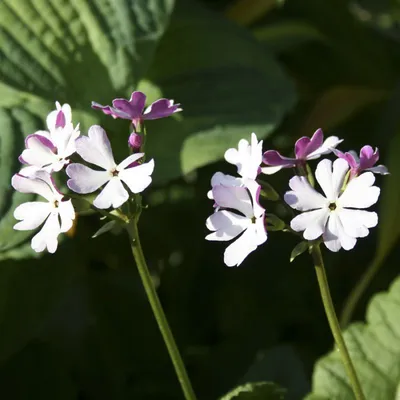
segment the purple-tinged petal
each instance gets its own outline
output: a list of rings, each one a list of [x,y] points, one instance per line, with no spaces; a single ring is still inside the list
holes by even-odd
[[[317,159],[318,158],[322,155],[328,154],[332,152],[334,148],[344,140],[339,138],[335,136],[329,136],[331,137],[326,138],[322,145],[318,148],[310,153],[310,151],[306,157],[307,160]]]
[[[233,239],[236,237],[251,225],[252,221],[248,218],[238,214],[232,212],[227,210],[221,210],[223,211],[218,211],[211,215],[206,221],[206,227],[213,233],[208,234],[205,239],[211,241],[228,241]]]
[[[131,119],[130,115],[122,111],[107,105],[108,106],[104,106],[98,103],[94,102],[92,102],[91,106],[93,109],[100,110],[106,115],[110,115],[114,118],[129,119],[127,120]]]
[[[268,165],[273,166],[281,166],[285,168],[291,167],[295,167],[297,163],[297,160],[293,158],[284,157],[280,155],[280,153],[274,150],[269,150],[264,153],[263,158],[263,162]]]
[[[51,151],[55,153],[57,149],[50,139],[46,137],[36,133],[35,134],[31,134],[26,137],[25,140],[25,147],[30,149],[30,145],[32,145],[33,138],[36,141],[38,141],[44,146],[48,147]]]
[[[143,118],[145,120],[152,120],[167,117],[177,112],[181,111],[180,104],[175,104],[174,106],[173,100],[163,98],[158,100],[154,102],[144,111]]]
[[[212,191],[213,197],[217,205],[224,208],[234,209],[239,211],[245,216],[249,218],[253,218],[254,214],[252,203],[247,189],[243,187],[235,186],[230,186],[226,187],[219,185],[213,188]]]
[[[295,144],[295,153],[296,159],[303,159],[306,152],[307,146],[308,146],[310,142],[310,138],[304,136],[297,140]]]
[[[58,127],[64,128],[66,124],[66,121],[65,116],[62,110],[60,110],[57,115],[55,125],[56,129]]]
[[[360,171],[373,167],[379,159],[379,151],[376,147],[375,152],[372,147],[368,145],[364,146],[363,146],[360,152],[360,166],[359,164]]]
[[[132,93],[129,102],[128,100],[119,98],[112,101],[112,103],[114,108],[117,109],[130,116],[130,119],[137,119],[141,117],[144,109],[146,100],[146,96],[143,92],[136,91]]]
[[[80,194],[85,194],[94,192],[107,182],[112,177],[108,171],[97,171],[90,168],[82,164],[77,163],[73,163],[66,168],[66,172],[69,178],[70,178],[67,182],[68,187],[73,191]]]
[[[314,152],[318,149],[323,145],[323,132],[321,129],[317,129],[307,144],[305,142],[302,142],[302,148],[300,148],[300,151],[298,155],[297,150],[297,141],[295,146],[296,150],[296,158],[299,159],[306,159],[310,154]],[[303,139],[302,137],[298,142]]]
[[[386,166],[382,165],[378,165],[378,166],[366,169],[366,171],[370,171],[374,173],[375,174],[388,175],[389,173],[389,172]]]
[[[333,149],[333,153],[339,158],[346,160],[352,170],[354,170],[358,168],[358,163],[353,154],[349,152],[346,152],[344,153],[336,149]]]
[[[50,202],[54,201],[56,199],[54,193],[47,183],[40,179],[27,177],[26,177],[19,174],[15,174],[12,178],[11,184],[16,191],[23,193],[32,193],[40,195],[46,199]]]

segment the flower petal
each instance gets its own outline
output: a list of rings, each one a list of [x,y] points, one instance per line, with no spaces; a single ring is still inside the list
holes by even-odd
[[[110,143],[106,133],[103,128],[97,125],[94,125],[89,128],[88,135],[79,137],[76,141],[76,145],[77,153],[86,161],[110,171],[116,167]]]
[[[46,249],[51,253],[53,253],[57,250],[58,244],[57,238],[60,233],[60,226],[58,218],[58,214],[55,209],[49,216],[46,221],[41,230],[32,238],[31,245],[32,249],[37,252],[40,252]]]
[[[67,182],[68,187],[73,191],[80,194],[85,194],[94,192],[112,178],[112,175],[107,171],[97,171],[90,168],[82,164],[76,163],[72,163],[66,168],[66,172],[70,179]]]
[[[67,200],[69,201],[63,201],[59,202],[58,207],[58,212],[60,217],[61,223],[60,231],[62,232],[66,232],[71,229],[72,225],[73,225],[73,221],[75,218],[75,211],[71,200]]]
[[[22,163],[30,165],[34,165],[40,167],[57,162],[59,159],[55,153],[56,149],[55,145],[48,139],[43,136],[35,134],[31,134],[26,138],[25,143],[27,148],[23,151],[19,159]]]
[[[149,162],[123,170],[119,172],[119,177],[129,188],[133,193],[140,193],[148,187],[152,181],[151,175],[154,169],[154,161],[152,158]]]
[[[322,146],[323,142],[323,132],[321,129],[317,129],[311,138],[305,137],[298,139],[295,145],[295,154],[297,159],[307,159],[308,155],[311,154]]]
[[[271,175],[274,174],[279,171],[283,168],[285,168],[282,166],[269,166],[265,167],[261,167],[261,172],[267,175]]]
[[[226,210],[222,210],[215,213],[210,216],[206,221],[206,225],[208,229],[214,232],[206,236],[206,240],[215,241],[227,241],[233,239],[250,226],[252,223],[250,219],[246,217],[242,216]]]
[[[121,171],[137,161],[138,160],[144,156],[144,153],[136,153],[129,156],[119,164],[118,165],[116,168],[117,171]]]
[[[360,151],[360,170],[364,170],[373,167],[379,159],[379,151],[376,147],[375,151],[371,146],[367,145],[362,147]]]
[[[146,100],[146,95],[139,91],[134,91],[131,95],[130,100],[122,99],[116,99],[112,101],[113,107],[121,111],[125,114],[130,116],[130,119],[140,118],[144,109]]]
[[[227,266],[239,266],[250,253],[254,251],[257,247],[258,239],[255,225],[253,224],[247,228],[247,229],[241,236],[228,246],[224,253],[224,261]]]
[[[329,205],[329,201],[314,189],[308,182],[307,178],[300,176],[295,176],[289,180],[289,185],[292,190],[285,193],[284,198],[285,202],[293,208],[302,211],[308,211],[321,208],[328,207]]]
[[[35,229],[41,225],[46,219],[51,212],[53,208],[52,204],[48,202],[27,202],[18,206],[14,211],[14,218],[21,221],[14,225],[14,230],[31,230]]]
[[[375,178],[372,172],[366,172],[352,179],[348,184],[342,195],[340,197],[337,203],[339,206],[347,208],[367,208],[376,203],[378,199],[380,193],[380,189],[376,186],[372,186],[375,180]]]
[[[325,194],[325,195],[330,202],[335,202],[339,195],[341,189],[343,185],[346,174],[349,168],[347,161],[339,158],[333,162],[333,172],[332,169],[332,161],[325,159],[319,162],[316,169],[316,178],[318,182]]]
[[[146,109],[143,114],[143,120],[152,120],[167,117],[177,112],[182,111],[179,104],[174,104],[173,100],[163,98],[154,102],[148,107]]]
[[[15,174],[12,178],[11,184],[16,191],[23,193],[32,193],[40,195],[46,199],[50,202],[52,202],[57,199],[53,191],[49,185],[41,179],[36,178],[32,177],[26,177],[19,174]]]
[[[293,158],[284,157],[280,155],[280,153],[274,150],[267,150],[263,155],[263,161],[266,165],[273,166],[280,166],[284,168],[292,167],[296,167],[297,160]]]
[[[253,218],[253,208],[251,200],[248,192],[246,188],[242,187],[227,187],[219,185],[212,189],[214,199],[217,205],[220,207],[235,209],[239,211],[249,218]]]
[[[251,196],[253,207],[253,214],[256,218],[260,218],[265,213],[265,209],[261,206],[259,202],[259,198],[261,190],[261,187],[256,181],[248,179],[245,182],[245,186],[249,191]]]
[[[343,209],[338,213],[341,222],[343,226],[344,230],[348,235],[356,238],[361,237],[366,237],[369,233],[369,228],[375,227],[378,222],[378,217],[376,213],[363,210]]]
[[[332,251],[335,252],[339,251],[342,247],[346,250],[351,250],[356,245],[357,239],[346,234],[337,212],[331,212],[330,214],[325,232],[323,236],[324,243],[327,248]]]
[[[94,206],[100,209],[107,209],[111,207],[115,208],[119,207],[127,201],[129,197],[127,190],[123,186],[121,180],[117,177],[113,177],[107,184],[93,202]]]
[[[321,147],[311,153],[307,156],[307,160],[310,160],[318,158],[322,155],[328,154],[332,152],[335,147],[343,141],[343,139],[339,139],[338,137],[334,136],[330,136],[325,140]]]
[[[57,119],[60,125],[61,119],[63,115],[63,120],[64,124],[62,127],[70,125],[72,122],[72,113],[71,108],[69,104],[63,104],[63,106],[61,106],[59,102],[56,102],[56,110],[50,112],[46,118],[46,122],[47,126],[50,131],[50,132],[56,129],[57,125]],[[60,116],[60,112],[62,113]]]
[[[324,233],[326,224],[330,211],[326,208],[322,209],[301,213],[291,220],[290,225],[293,230],[297,232],[304,231],[303,237],[308,240],[314,240],[321,236]]]
[[[389,174],[389,172],[386,166],[382,165],[378,165],[378,166],[366,169],[367,171],[371,171],[373,173],[378,174],[385,175]]]

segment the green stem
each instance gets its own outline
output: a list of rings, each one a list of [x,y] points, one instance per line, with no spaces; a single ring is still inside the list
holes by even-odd
[[[346,300],[341,314],[340,321],[340,325],[343,327],[347,326],[350,321],[358,303],[376,275],[380,268],[383,264],[384,258],[382,257],[376,257],[368,267],[360,279],[356,284],[350,293]]]
[[[136,219],[132,219],[128,225],[128,232],[130,237],[132,252],[135,259],[140,276],[146,293],[154,315],[168,351],[183,392],[186,400],[196,400],[196,396],[194,392],[176,343],[170,328],[161,304],[159,299],[146,263],[140,242],[139,234],[137,226],[137,217]]]
[[[311,248],[311,253],[313,260],[321,295],[325,311],[335,342],[340,354],[347,374],[349,379],[356,399],[359,400],[366,400],[363,392],[354,367],[344,340],[335,311],[331,296],[323,260],[319,244],[314,244]]]

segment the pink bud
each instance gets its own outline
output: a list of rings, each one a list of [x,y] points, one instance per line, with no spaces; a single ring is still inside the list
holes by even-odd
[[[135,151],[135,150],[139,150],[142,145],[143,140],[141,135],[138,134],[134,132],[132,132],[129,137],[128,141],[128,145]]]

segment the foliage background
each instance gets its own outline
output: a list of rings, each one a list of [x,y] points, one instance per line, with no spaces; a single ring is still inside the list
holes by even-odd
[[[3,0],[0,4],[0,362],[0,397],[11,399],[71,400],[114,399],[181,399],[181,393],[144,294],[124,235],[106,235],[90,239],[101,223],[97,217],[78,218],[77,225],[55,255],[36,256],[29,249],[29,233],[12,231],[14,207],[29,196],[12,193],[9,179],[19,168],[17,156],[21,152],[24,137],[43,126],[45,117],[56,101],[71,103],[75,122],[80,120],[83,133],[92,123],[101,123],[111,135],[118,158],[126,154],[127,122],[110,119],[90,109],[90,100],[106,104],[116,97],[127,97],[134,88],[147,92],[150,101],[162,95],[183,104],[184,112],[173,118],[148,123],[148,154],[156,160],[155,183],[144,198],[150,209],[143,214],[140,226],[145,253],[199,399],[216,399],[240,384],[270,380],[286,388],[286,393],[266,385],[256,386],[255,399],[279,399],[313,399],[353,399],[335,353],[316,361],[332,350],[332,340],[323,311],[314,274],[307,254],[289,264],[289,254],[297,241],[280,233],[271,234],[266,245],[250,256],[239,269],[223,266],[221,244],[206,242],[204,221],[213,208],[205,195],[214,171],[234,172],[222,159],[224,151],[254,131],[264,139],[264,150],[274,147],[288,153],[299,136],[310,135],[318,128],[346,139],[342,148],[357,149],[366,143],[379,147],[382,161],[390,168],[391,176],[377,179],[383,188],[379,205],[380,225],[351,252],[324,253],[336,308],[339,314],[348,295],[372,262],[379,271],[357,305],[353,321],[365,321],[367,304],[376,292],[387,290],[398,274],[399,259],[400,151],[399,113],[400,99],[400,4],[394,0],[326,1],[222,0]],[[346,334],[369,399],[394,399],[400,390],[400,287],[397,280],[389,293],[377,295],[368,309],[367,323],[354,323]],[[289,170],[269,179],[282,192],[286,190]]]

